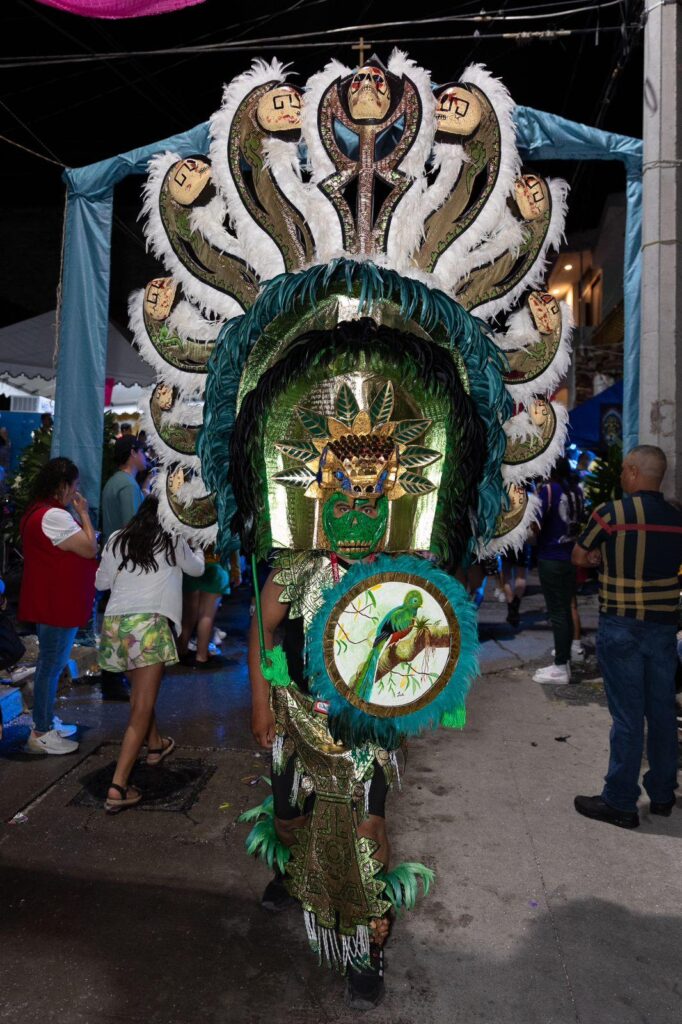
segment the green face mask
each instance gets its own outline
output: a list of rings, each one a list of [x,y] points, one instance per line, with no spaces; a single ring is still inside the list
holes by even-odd
[[[322,514],[323,526],[330,543],[332,551],[350,560],[359,560],[375,551],[384,536],[388,521],[388,499],[384,496],[380,497],[374,506],[367,499],[359,499],[352,505],[349,499],[342,493],[336,492],[324,504]]]

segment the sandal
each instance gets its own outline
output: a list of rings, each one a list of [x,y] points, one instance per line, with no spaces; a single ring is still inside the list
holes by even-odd
[[[164,737],[162,740],[162,747],[153,749],[148,748],[146,764],[151,767],[157,766],[168,756],[175,750],[175,740],[171,737]],[[155,758],[155,760],[149,761],[150,756]]]
[[[132,807],[141,801],[142,797],[142,793],[134,786],[123,787],[112,782],[109,787],[115,789],[120,795],[120,799],[112,799],[108,797],[105,801],[104,806],[106,813],[115,814],[128,807]],[[131,790],[134,795],[129,797],[128,794]]]

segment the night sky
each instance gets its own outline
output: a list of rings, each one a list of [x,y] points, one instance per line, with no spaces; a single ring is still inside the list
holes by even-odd
[[[31,0],[4,0],[0,98],[0,134],[70,167],[87,164],[173,134],[206,120],[219,107],[223,83],[246,69],[255,56],[291,61],[302,82],[334,56],[352,66],[358,61],[349,44],[361,34],[356,27],[332,40],[327,30],[372,23],[479,13],[483,2],[440,4],[424,0],[413,7],[376,1],[342,6],[335,0],[301,0],[297,3],[228,4],[225,0],[207,0],[203,5],[169,15],[123,21],[94,21],[58,12]],[[462,69],[473,60],[484,64],[505,82],[516,102],[624,134],[641,136],[642,36],[637,28],[642,8],[638,0],[601,7],[579,0],[526,3],[510,0],[505,5],[485,7],[489,14],[502,10],[510,20],[488,24],[449,22],[363,30],[379,57],[387,59],[395,40],[439,82],[457,80]],[[2,207],[3,273],[0,277],[0,325],[54,309],[64,203],[60,168],[2,142],[5,193]],[[117,188],[112,261],[112,319],[124,325],[127,293],[154,275],[158,265],[145,254],[138,217],[141,179],[131,178]],[[605,195],[625,187],[619,163],[552,164],[539,169],[574,182],[567,231],[580,232],[597,226]],[[280,42],[265,42],[250,52],[113,57],[117,53],[241,41],[246,45],[266,37]],[[590,30],[554,40],[518,40],[485,38],[492,33],[558,29]],[[41,58],[64,55],[106,55],[93,63],[46,64]],[[318,38],[303,49],[288,48],[281,36],[319,31]],[[17,57],[35,57],[28,67],[11,66]],[[480,37],[448,41],[447,36],[472,35],[478,29]],[[520,14],[534,14],[534,20],[518,20]],[[578,13],[564,18],[557,12],[574,10]]]

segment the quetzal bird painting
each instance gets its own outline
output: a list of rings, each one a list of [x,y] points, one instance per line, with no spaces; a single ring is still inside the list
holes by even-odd
[[[401,605],[394,608],[385,615],[377,629],[370,655],[357,674],[352,688],[360,699],[370,701],[378,663],[384,649],[396,644],[410,633],[416,622],[418,611],[423,602],[422,594],[416,590],[409,590],[405,596]]]

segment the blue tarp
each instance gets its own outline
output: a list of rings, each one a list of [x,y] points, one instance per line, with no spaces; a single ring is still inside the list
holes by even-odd
[[[570,411],[569,416],[569,442],[580,448],[587,448],[591,450],[599,450],[603,449],[602,416],[605,407],[622,405],[624,396],[623,382],[619,381]]]
[[[115,184],[131,174],[145,175],[149,161],[155,154],[173,150],[181,156],[207,152],[209,143],[208,122],[186,132],[85,167],[65,170],[63,177],[67,185],[67,209],[64,242],[54,427],[52,454],[70,456],[80,467],[82,489],[94,508],[99,502],[110,270],[110,248]],[[639,315],[641,227],[641,140],[604,132],[526,107],[516,107],[515,115],[518,131],[518,143],[525,160],[618,159],[624,162],[627,176],[627,213],[625,259],[625,360],[624,431],[627,448],[636,442],[639,376]]]

